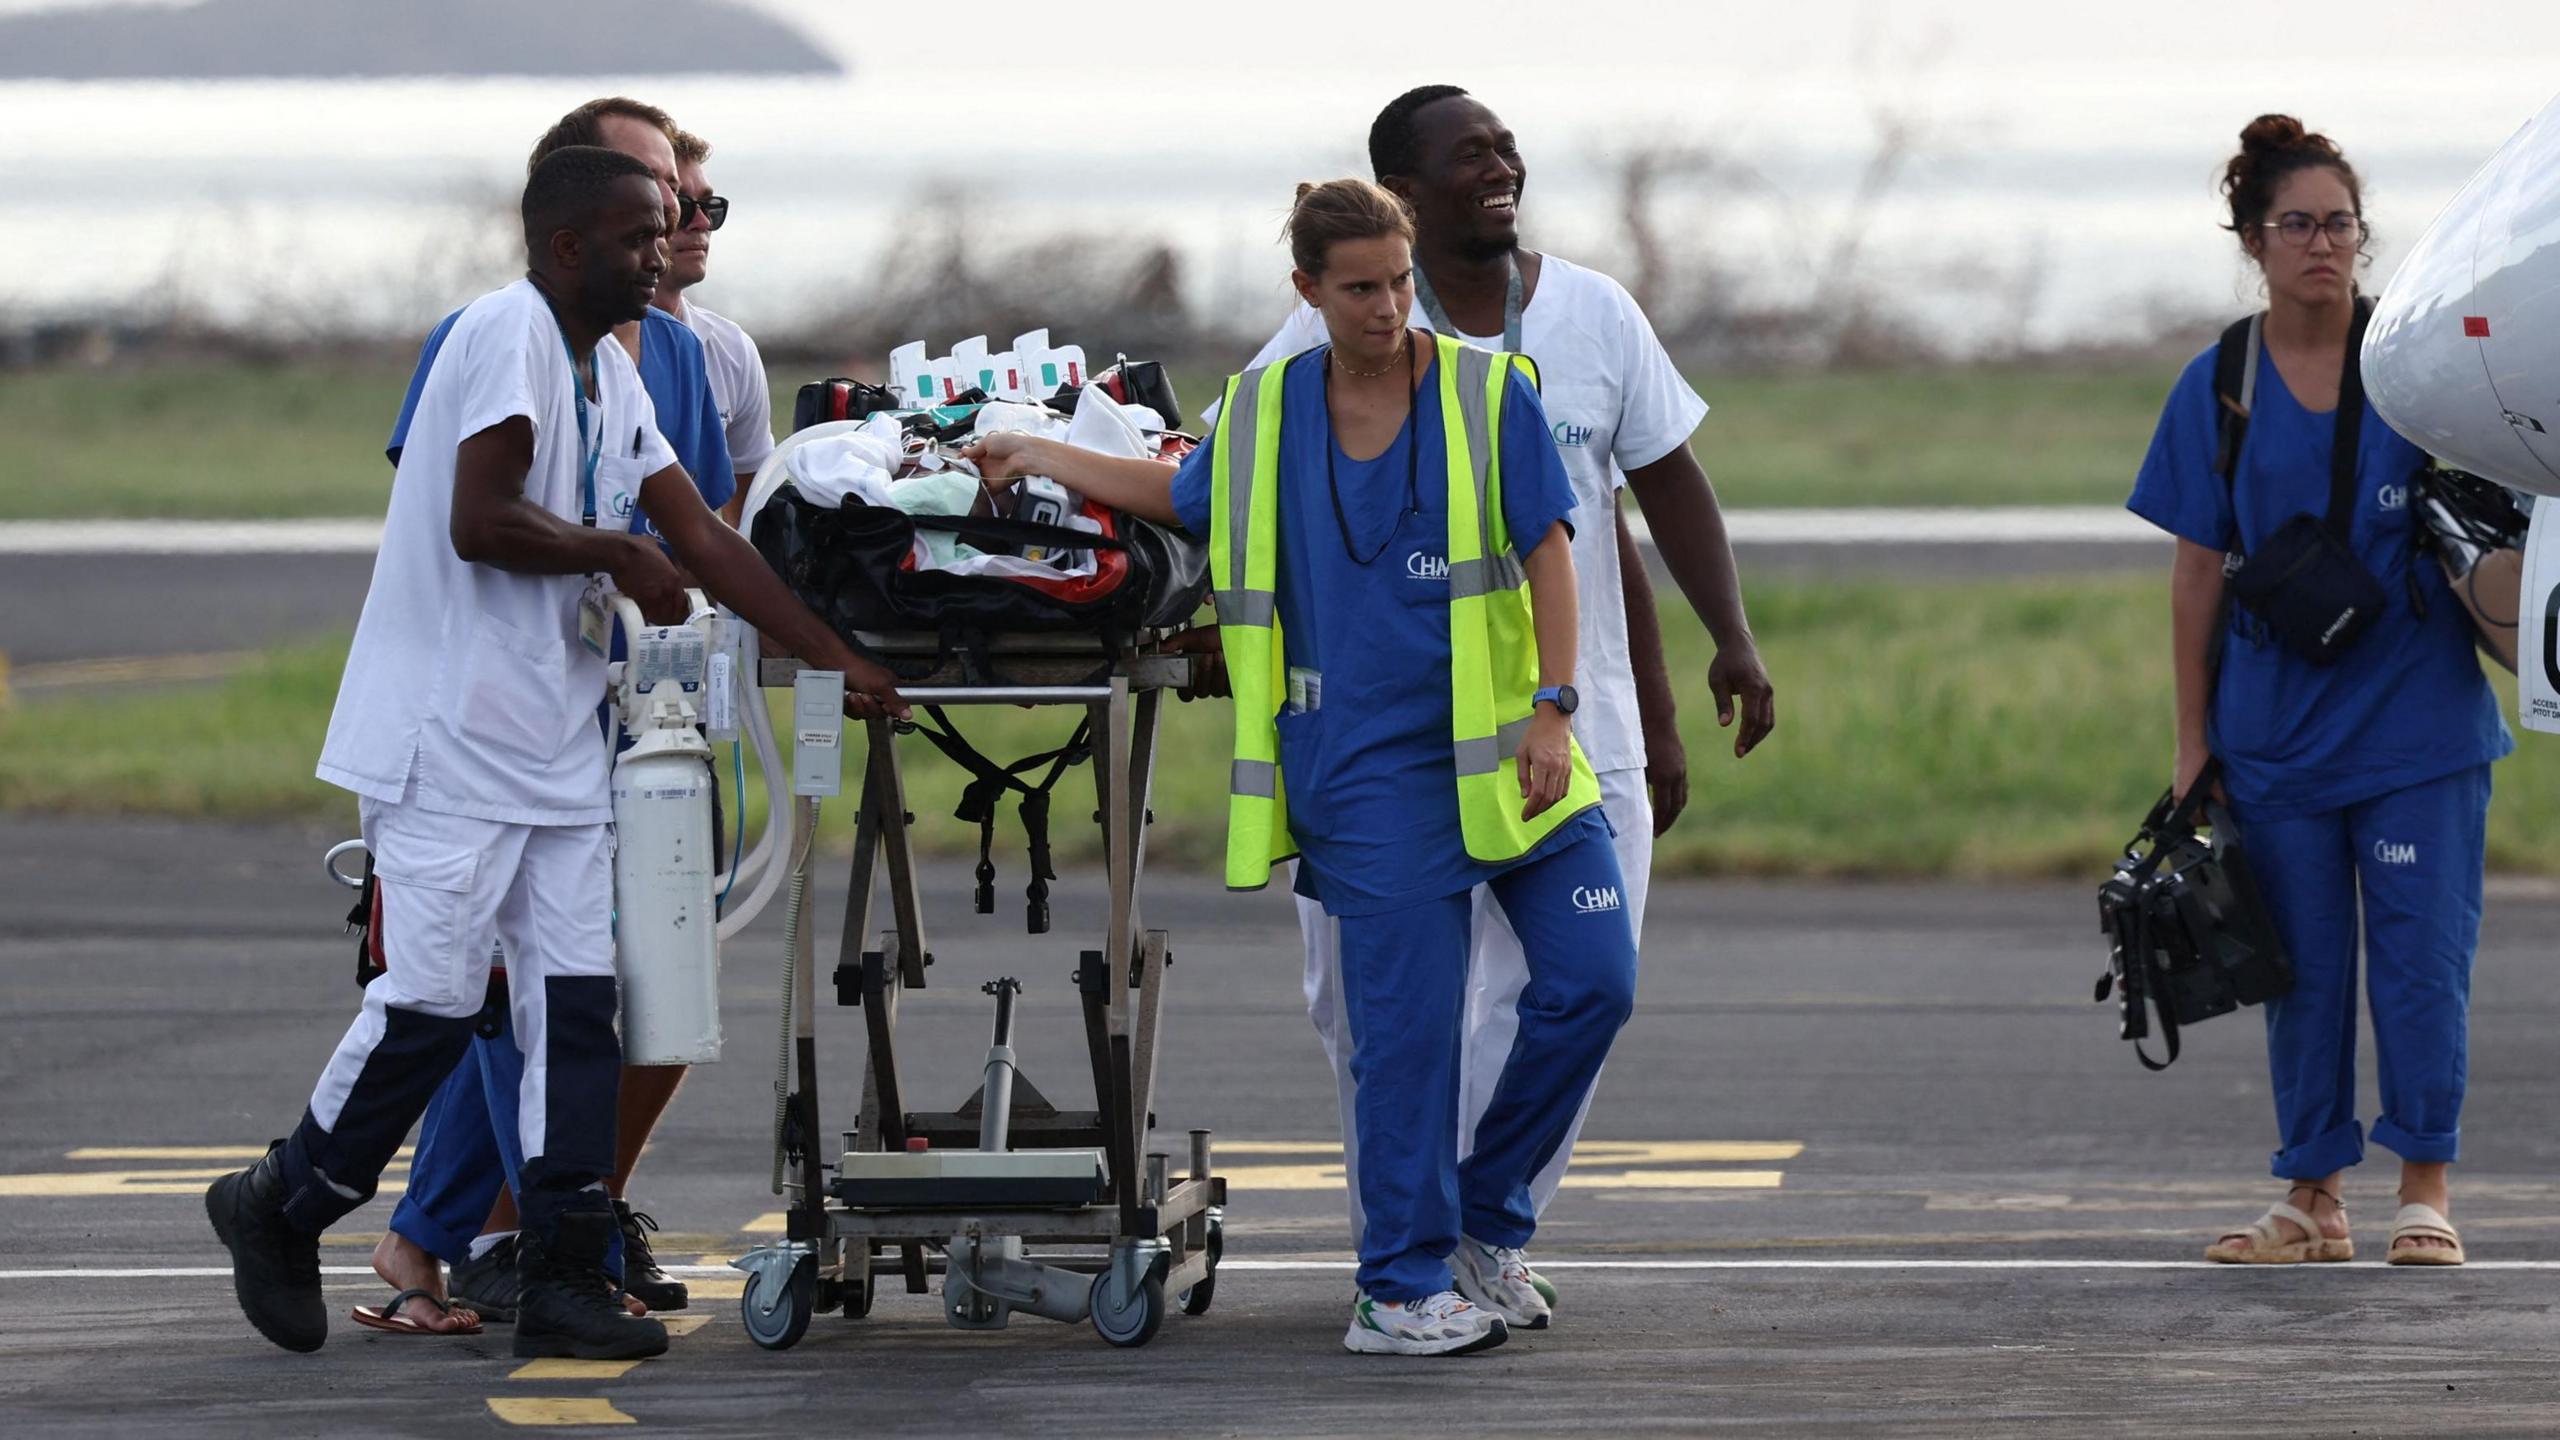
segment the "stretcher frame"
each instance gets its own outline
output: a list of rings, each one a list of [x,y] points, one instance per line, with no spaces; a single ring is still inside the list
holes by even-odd
[[[1186,1174],[1173,1176],[1170,1156],[1148,1150],[1169,951],[1165,932],[1144,928],[1139,895],[1163,691],[1189,682],[1188,656],[1144,653],[1161,634],[1151,631],[1110,643],[1089,634],[994,635],[983,652],[996,684],[954,659],[899,690],[912,705],[1082,705],[1092,723],[1095,784],[1107,861],[1108,919],[1102,949],[1083,951],[1076,975],[1096,1103],[1091,1110],[1059,1110],[1026,1081],[987,1086],[955,1111],[914,1111],[897,1053],[898,997],[926,985],[932,964],[894,724],[870,719],[840,948],[834,973],[838,1003],[862,1009],[867,1042],[855,1127],[841,1134],[840,1152],[902,1150],[913,1137],[938,1150],[979,1146],[987,1091],[995,1088],[1011,1117],[1006,1149],[1099,1149],[1108,1187],[1096,1202],[903,1206],[849,1203],[829,1182],[818,1093],[816,941],[806,911],[819,801],[795,800],[786,879],[789,883],[774,1132],[774,1193],[787,1197],[785,1236],[732,1262],[750,1276],[740,1302],[750,1337],[769,1350],[796,1344],[817,1311],[867,1314],[884,1280],[902,1279],[907,1293],[927,1294],[930,1275],[943,1274],[946,1319],[962,1329],[1000,1329],[1013,1309],[1072,1323],[1087,1319],[1113,1345],[1144,1345],[1171,1307],[1196,1315],[1208,1310],[1221,1251],[1226,1181],[1212,1171],[1209,1130],[1191,1130]],[[857,642],[893,663],[948,655],[933,635],[856,635]],[[766,657],[758,681],[788,691],[804,667],[797,659]],[[885,881],[891,921],[869,951],[874,892]]]

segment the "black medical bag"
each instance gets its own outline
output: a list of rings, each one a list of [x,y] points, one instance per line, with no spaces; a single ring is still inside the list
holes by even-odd
[[[859,650],[858,632],[920,632],[942,636],[942,655],[928,664],[907,663],[904,678],[916,678],[957,656],[984,680],[996,678],[983,660],[987,638],[1009,632],[1079,632],[1108,638],[1183,624],[1196,612],[1209,591],[1206,548],[1181,532],[1087,501],[1082,514],[1100,526],[1100,533],[1012,519],[918,515],[854,501],[833,509],[806,500],[787,483],[772,495],[753,519],[752,542],[790,589]],[[1094,552],[1091,574],[1022,577],[960,574],[914,566],[914,547],[919,530],[943,531],[991,552],[1037,547]]]

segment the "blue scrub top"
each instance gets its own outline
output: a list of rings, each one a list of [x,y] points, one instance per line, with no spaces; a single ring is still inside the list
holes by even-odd
[[[1468,857],[1459,820],[1452,750],[1445,440],[1437,375],[1427,375],[1415,398],[1411,421],[1382,456],[1359,462],[1342,453],[1333,435],[1322,388],[1330,347],[1321,346],[1286,362],[1277,498],[1277,605],[1287,666],[1317,676],[1313,708],[1285,705],[1277,723],[1291,831],[1301,850],[1300,885],[1334,915],[1374,915],[1464,891],[1502,871],[1575,842],[1605,825],[1596,809],[1560,826],[1526,857],[1491,865]],[[1536,390],[1516,373],[1510,378],[1500,437],[1504,520],[1523,555],[1574,509],[1574,497]],[[1209,536],[1215,435],[1186,458],[1173,483],[1172,503],[1186,531]],[[1355,554],[1348,553],[1326,478],[1328,453]],[[1408,476],[1418,509],[1407,514]]]
[[[2411,485],[2428,458],[2368,410],[2361,422],[2352,546],[2387,596],[2383,617],[2334,666],[2316,666],[2259,633],[2238,610],[2224,646],[2210,723],[2234,802],[2264,816],[2289,816],[2331,810],[2502,758],[2514,747],[2474,648],[2473,625],[2434,560],[2411,551]],[[2127,508],[2176,536],[2218,551],[2233,548],[2233,509],[2214,467],[2218,438],[2214,349],[2208,348],[2185,368],[2170,396]],[[2326,514],[2334,439],[2334,412],[2310,412],[2291,394],[2271,358],[2261,353],[2254,410],[2234,477],[2242,548],[2251,552],[2296,513]],[[2427,609],[2423,618],[2411,610],[2408,582],[2413,567]]]
[[[655,409],[658,427],[708,505],[715,510],[735,496],[736,481],[724,428],[709,382],[703,348],[697,335],[678,318],[652,306],[643,316],[639,375]],[[435,357],[461,311],[446,317],[427,337],[386,447],[387,459],[397,465],[413,415]],[[630,527],[636,533],[656,535],[645,514],[635,508]]]

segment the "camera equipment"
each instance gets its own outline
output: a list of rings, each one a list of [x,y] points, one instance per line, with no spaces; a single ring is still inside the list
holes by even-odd
[[[2239,830],[2224,809],[2207,801],[2221,770],[2217,759],[2208,763],[2183,800],[2164,792],[2099,893],[2100,926],[2110,940],[2110,963],[2096,986],[2094,1001],[2119,1000],[2120,1037],[2133,1042],[2139,1061],[2149,1070],[2164,1070],[2181,1054],[2180,1027],[2279,997],[2292,988],[2292,967],[2257,888]],[[2150,1034],[2150,1014],[2156,1012],[2167,1058],[2154,1061],[2140,1044]],[[2209,837],[2196,832],[2199,813],[2208,821]]]
[[[2479,476],[2438,465],[2421,471],[2412,482],[2411,503],[2419,522],[2411,528],[2413,548],[2436,556],[2457,598],[2474,622],[2474,637],[2481,649],[2512,673],[2516,668],[2521,605],[2522,551],[2530,517],[2513,492]]]

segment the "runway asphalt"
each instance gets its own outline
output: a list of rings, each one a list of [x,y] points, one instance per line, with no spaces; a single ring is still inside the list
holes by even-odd
[[[539,1423],[626,1420],[644,1434],[1521,1434],[1733,1431],[1814,1435],[2548,1435],[2560,1432],[2560,1102],[2551,947],[2560,901],[2510,893],[2493,898],[2476,984],[2468,1125],[2455,1207],[2476,1263],[2455,1272],[2384,1267],[2392,1166],[2380,1151],[2347,1182],[2360,1258],[2320,1269],[2202,1267],[2201,1245],[2273,1201],[2264,1055],[2254,1016],[2212,1021],[2168,1075],[2142,1073],[2087,994],[2101,955],[2086,889],[1665,884],[1654,891],[1640,1005],[1606,1076],[1575,1177],[1534,1247],[1564,1291],[1557,1327],[1468,1361],[1404,1362],[1343,1354],[1348,1264],[1331,1081],[1301,1012],[1293,918],[1279,896],[1229,897],[1198,876],[1155,876],[1146,917],[1174,937],[1158,1133],[1215,1127],[1233,1192],[1218,1305],[1136,1350],[1111,1350],[1087,1329],[1022,1318],[995,1335],[947,1329],[936,1298],[886,1294],[868,1319],[823,1316],[795,1350],[760,1352],[740,1329],[727,1260],[779,1210],[766,1182],[779,938],[770,915],[725,956],[726,1058],[688,1081],[634,1187],[668,1260],[705,1266],[671,1354],[636,1367],[520,1366],[499,1329],[478,1340],[379,1337],[341,1318],[387,1292],[362,1271],[329,1275],[336,1331],[316,1357],[274,1350],[238,1318],[197,1195],[289,1123],[356,1000],[339,892],[318,871],[328,831],[0,817],[0,1434],[479,1436]],[[1090,875],[1061,884],[1057,934],[1023,937],[1016,908],[969,916],[965,870],[927,875],[938,965],[901,1015],[917,1104],[954,1104],[972,1088],[988,1021],[980,981],[1020,976],[1025,1073],[1069,1104],[1085,1092],[1068,972],[1100,927]],[[827,1103],[843,1115],[860,1012],[821,1011]],[[325,1263],[360,1268],[390,1209],[377,1200],[330,1237]],[[834,953],[839,876],[818,902],[819,954]]]

